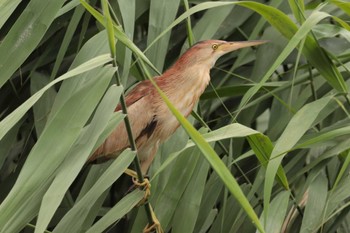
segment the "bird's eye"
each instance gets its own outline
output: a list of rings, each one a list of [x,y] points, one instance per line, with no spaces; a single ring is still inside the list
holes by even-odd
[[[213,50],[216,50],[218,48],[218,44],[213,44],[212,47]]]

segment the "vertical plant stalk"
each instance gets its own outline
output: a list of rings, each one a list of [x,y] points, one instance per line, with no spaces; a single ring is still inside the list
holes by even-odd
[[[188,36],[188,40],[189,46],[190,48],[194,43],[194,39],[195,41],[194,36],[192,30],[191,22],[191,18],[190,17],[192,16],[188,16],[186,20],[186,24]],[[188,0],[183,0],[186,12],[187,11],[189,10],[189,5]]]
[[[105,19],[106,26],[109,45],[112,59],[113,59],[112,65],[116,68],[114,75],[114,77],[118,86],[121,86],[121,81],[119,73],[117,69],[116,52],[116,42],[114,36],[113,23],[110,14],[108,2],[106,0],[102,0],[102,7]],[[127,109],[124,92],[120,95],[120,101],[122,112],[125,116],[124,121],[127,132],[130,145],[130,149],[136,153],[136,155],[133,162],[136,170],[138,181],[140,183],[144,183],[145,180],[141,170],[140,162],[138,157],[137,148],[132,132],[130,121],[128,116]],[[144,204],[149,226],[152,226],[154,223],[152,213],[152,209],[150,204],[151,203],[147,202]]]
[[[141,168],[140,162],[137,153],[137,147],[132,133],[132,129],[131,126],[127,112],[127,105],[126,105],[124,93],[122,93],[120,98],[120,102],[122,109],[122,113],[125,114],[124,122],[126,127],[127,132],[131,150],[135,152],[137,154],[136,155],[133,162],[137,174],[138,182],[140,183],[144,183],[144,177],[142,173]],[[149,224],[151,227],[154,223],[152,215],[152,210],[151,206],[149,202],[147,202],[144,204],[147,217]],[[114,75],[117,85],[120,86],[121,84],[119,73],[116,69],[116,71]],[[117,67],[116,61],[114,56],[113,61],[113,67]]]
[[[122,113],[126,115],[124,119],[124,121],[126,128],[130,145],[131,150],[137,153],[137,148],[132,132],[132,130],[127,111],[127,107],[124,93],[122,93],[120,98],[120,102],[122,110]],[[142,173],[140,163],[138,157],[136,156],[134,160],[135,169],[140,183],[142,183],[144,182],[144,178]],[[121,86],[120,76],[118,71],[116,71],[114,75],[117,85],[117,86]],[[115,59],[113,61],[113,66],[116,67],[117,67],[117,65]]]

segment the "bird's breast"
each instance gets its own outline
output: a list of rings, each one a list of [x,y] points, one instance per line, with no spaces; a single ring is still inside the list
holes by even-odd
[[[191,74],[185,77],[181,77],[177,79],[175,84],[174,82],[172,86],[169,86],[163,90],[171,102],[176,108],[183,116],[188,117],[197,102],[207,86],[210,80],[209,71],[202,69],[195,69]],[[180,124],[176,118],[168,108],[164,101],[160,100],[159,108],[158,109],[160,114],[157,117],[162,125],[161,129],[163,129],[161,133],[165,139],[171,135],[178,128]]]

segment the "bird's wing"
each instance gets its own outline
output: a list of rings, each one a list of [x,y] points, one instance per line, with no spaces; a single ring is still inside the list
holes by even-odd
[[[144,136],[150,136],[155,128],[156,124],[157,124],[151,99],[154,88],[152,84],[148,81],[143,81],[133,88],[127,95],[125,100],[126,102],[128,112],[128,116],[136,143],[139,141],[143,141]],[[129,146],[129,142],[127,133],[124,122],[121,122],[116,128],[108,137],[105,141],[94,153],[89,160],[92,161],[99,157],[104,156],[109,156],[117,155],[123,150]],[[115,111],[121,110],[121,107],[119,103]]]

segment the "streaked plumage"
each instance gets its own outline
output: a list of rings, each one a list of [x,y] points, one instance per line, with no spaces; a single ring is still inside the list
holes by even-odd
[[[186,117],[190,114],[195,104],[207,86],[210,80],[210,70],[214,65],[217,59],[222,55],[240,48],[262,44],[266,41],[229,42],[217,40],[208,40],[197,43],[189,49],[176,61],[174,65],[161,75],[154,79],[157,84],[166,94],[175,107]],[[143,173],[146,173],[155,155],[160,144],[171,136],[179,126],[178,122],[167,107],[154,87],[148,79],[139,83],[126,95],[126,102],[128,109],[128,114],[137,147]],[[94,160],[101,157],[113,158],[129,146],[128,138],[124,123],[121,123],[95,152],[91,157],[90,161]],[[120,111],[122,106],[118,105],[115,111]]]

